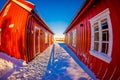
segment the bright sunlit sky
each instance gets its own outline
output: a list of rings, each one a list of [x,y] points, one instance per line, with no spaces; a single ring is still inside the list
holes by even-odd
[[[80,7],[84,0],[27,0],[35,4],[36,6],[36,10],[37,10],[39,14],[46,23],[52,30],[55,34],[55,36],[63,36],[63,33],[65,30],[69,25],[72,20],[80,8]]]
[[[35,8],[37,11],[39,15],[44,21],[51,29],[55,34],[55,36],[59,37],[64,35],[63,34],[63,33],[67,27],[68,27],[70,23],[73,19],[76,14],[80,8],[81,6],[84,1],[85,0],[26,0],[32,2],[34,5],[35,3],[36,8]],[[2,2],[1,4],[1,0],[0,3],[1,5],[4,1],[5,1],[7,0],[2,0]]]

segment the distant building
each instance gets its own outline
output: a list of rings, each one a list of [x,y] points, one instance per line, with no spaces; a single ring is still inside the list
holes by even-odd
[[[65,35],[65,43],[73,50],[80,60],[84,62],[84,64],[86,64],[88,68],[90,68],[96,76],[98,78],[101,80],[120,80],[120,7],[120,0],[85,0],[85,2],[83,6],[73,20],[64,33]]]
[[[55,42],[64,42],[64,37],[59,37],[61,38],[55,37]]]
[[[23,59],[28,62],[29,61],[32,59],[37,55],[43,51],[49,46],[52,44],[53,44],[54,34],[51,30],[45,23],[38,15],[34,10],[34,4],[31,3],[23,0],[8,0],[8,1],[2,9],[0,13],[0,50],[6,53],[11,56],[15,57],[19,59]]]

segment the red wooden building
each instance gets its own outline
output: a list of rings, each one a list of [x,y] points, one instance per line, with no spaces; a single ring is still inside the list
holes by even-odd
[[[53,37],[54,33],[51,30],[45,23],[38,15],[35,11],[34,8],[34,4],[31,3],[23,0],[8,0],[8,1],[2,9],[0,13],[0,50],[10,55],[11,56],[15,57],[19,59],[23,59],[28,62],[29,61],[35,57],[35,56],[43,51],[49,46],[52,44],[53,44]]]
[[[80,60],[84,62],[84,64],[86,64],[89,69],[91,69],[98,79],[103,80],[120,80],[120,7],[120,0],[86,0],[80,10],[71,23],[65,31],[64,33],[65,35],[65,41],[68,46],[73,50]]]

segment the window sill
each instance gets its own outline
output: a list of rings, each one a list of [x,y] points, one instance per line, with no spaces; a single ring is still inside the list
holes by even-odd
[[[90,50],[90,54],[93,56],[98,58],[108,63],[110,63],[112,59],[111,57],[103,53],[95,51],[96,50]]]

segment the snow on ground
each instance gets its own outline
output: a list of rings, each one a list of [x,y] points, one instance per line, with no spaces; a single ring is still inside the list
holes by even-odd
[[[46,70],[46,69],[50,55],[52,47],[51,45],[50,47],[45,50],[44,52],[39,55],[34,59],[30,62],[29,61],[28,65],[21,67],[18,68],[12,75],[8,77],[8,80],[17,80],[15,79],[19,80],[17,79],[22,80],[41,80],[41,76],[43,75]]]
[[[54,46],[54,53],[51,54],[51,57],[49,61],[49,64],[48,64],[46,72],[42,79],[45,80],[91,80],[92,78],[78,65],[73,59],[60,45],[56,44]]]
[[[22,66],[26,64],[23,60],[17,59],[16,59],[13,57],[11,57],[6,54],[2,52],[0,52],[0,79],[6,79],[6,77],[10,75],[13,70],[14,72],[14,68],[15,69],[18,67]]]
[[[74,60],[86,73],[94,80],[98,80],[92,71],[80,60],[79,59],[75,54],[69,47],[68,49],[68,46],[63,43],[59,43],[60,46],[71,56]],[[83,77],[81,80],[85,80]],[[88,78],[88,80],[89,80],[89,79]]]
[[[9,62],[7,62],[3,60],[0,63],[1,64],[4,65],[4,63],[8,64],[10,64],[5,67],[2,67],[0,64],[1,69],[0,69],[1,71],[0,72],[4,72],[2,70],[7,70],[5,72],[9,72],[10,69],[11,73],[9,75],[6,73],[1,73],[5,76],[1,79],[16,80],[92,80],[92,77],[94,80],[94,76],[90,74],[88,75],[84,70],[88,68],[84,67],[86,66],[82,64],[82,68],[79,66],[81,66],[81,62],[79,65],[79,61],[74,60],[73,57],[74,57],[73,54],[75,54],[70,52],[73,52],[69,50],[67,46],[63,43],[60,44],[56,43],[52,46],[51,46],[44,51],[44,52],[40,54],[35,58],[27,64],[25,65],[22,64],[25,63],[21,60],[13,59],[9,59],[3,56]],[[89,72],[89,70],[86,71]],[[9,69],[6,69],[7,68]]]
[[[12,63],[9,61],[3,60],[5,59],[0,58],[0,77],[2,77],[4,75],[13,68],[13,63]]]

